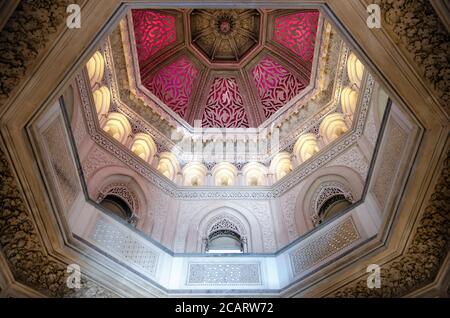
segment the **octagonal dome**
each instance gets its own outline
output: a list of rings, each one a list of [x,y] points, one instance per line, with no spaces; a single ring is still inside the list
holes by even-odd
[[[196,121],[200,122],[202,127],[217,128],[241,128],[258,127],[282,109],[289,108],[300,95],[313,88],[313,66],[317,58],[317,36],[320,32],[319,10],[239,10],[235,9],[183,10],[161,10],[139,9],[131,12],[132,28],[131,45],[134,52],[134,65],[139,65],[135,70],[143,92],[152,102],[149,106],[163,108],[174,120],[193,126]]]
[[[260,27],[261,17],[258,10],[236,10],[232,9],[226,10],[222,9],[208,10],[203,10],[195,9],[190,13],[189,20],[191,42],[203,52],[211,62],[239,62],[242,57],[252,49],[260,40]]]

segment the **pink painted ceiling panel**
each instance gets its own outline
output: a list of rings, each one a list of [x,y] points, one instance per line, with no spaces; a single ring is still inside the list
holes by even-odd
[[[318,25],[319,15],[319,11],[311,11],[305,12],[296,13],[280,16],[275,19],[275,24],[273,36],[273,40],[289,49],[305,61],[312,61],[314,53],[315,42]]]
[[[270,57],[263,57],[260,61],[252,70],[252,74],[260,99],[264,112],[266,118],[270,117],[275,112],[303,90],[307,86],[304,82]]]
[[[189,59],[189,58],[183,55],[167,66],[161,69],[146,80],[143,84],[148,89],[156,96],[176,113],[180,116],[184,118],[190,101],[194,83],[199,74],[199,70],[195,66]]]
[[[249,123],[247,114],[245,110],[243,101],[236,79],[232,77],[217,77],[214,80],[209,91],[206,101],[206,107],[202,119],[202,127],[213,127],[234,128],[249,127]]]
[[[175,16],[167,15],[151,10],[132,10],[133,24],[139,63],[141,65],[151,57],[164,48],[170,45],[176,41],[176,29]]]

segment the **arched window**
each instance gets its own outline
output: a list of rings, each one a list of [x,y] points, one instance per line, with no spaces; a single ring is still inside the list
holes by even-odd
[[[227,215],[228,216],[219,216],[213,219],[208,228],[207,235],[204,239],[204,248],[206,253],[242,253],[246,251],[247,247],[247,242],[242,225],[232,217]]]
[[[100,205],[104,207],[114,214],[125,220],[129,221],[132,217],[133,213],[127,202],[121,198],[117,196],[109,194],[110,195],[107,195],[101,200]]]
[[[353,116],[356,110],[357,103],[358,97],[358,92],[355,90],[349,87],[344,87],[341,92],[341,103],[342,111],[349,116]]]
[[[97,202],[104,207],[114,214],[125,220],[129,223],[135,226],[137,225],[138,219],[137,215],[139,214],[140,206],[138,198],[135,192],[129,189],[127,185],[122,183],[111,183],[104,187],[100,193]]]
[[[353,197],[350,191],[342,184],[338,182],[329,182],[321,185],[314,196],[312,202],[313,215],[312,216],[313,222],[316,226],[327,220],[331,218],[349,206],[353,203]]]
[[[258,162],[249,162],[242,168],[242,172],[244,177],[245,184],[248,186],[263,186],[267,185],[267,179],[268,169],[262,164]]]
[[[109,113],[105,124],[103,130],[107,133],[112,137],[122,143],[125,143],[132,130],[129,122],[127,118],[123,114],[115,112]]]
[[[354,83],[357,87],[360,87],[364,71],[364,67],[362,63],[359,60],[354,53],[351,53],[348,58],[347,63],[347,72],[350,82]]]
[[[210,233],[206,241],[205,248],[206,252],[213,253],[244,253],[244,244],[243,240],[239,234],[233,231],[225,229],[221,229],[223,230],[218,230]]]
[[[111,100],[111,95],[109,90],[107,86],[102,86],[94,91],[93,93],[93,97],[94,103],[98,117],[101,118],[102,116],[106,116],[110,108]]]
[[[177,158],[173,153],[169,152],[164,152],[160,153],[160,158],[157,169],[160,173],[169,179],[175,182],[177,180],[175,180],[180,169],[180,166]]]
[[[313,156],[318,152],[319,152],[319,148],[317,139],[316,135],[315,135],[311,133],[306,133],[308,134],[301,135],[298,139],[294,146],[293,150],[294,154],[297,158],[298,162],[303,162],[307,160]]]
[[[101,82],[103,78],[105,66],[105,62],[102,54],[98,51],[89,59],[89,60],[86,65],[89,78],[91,85],[92,86],[93,86],[97,83]]]
[[[186,186],[202,186],[205,184],[206,180],[207,169],[205,165],[199,162],[191,162],[189,163],[183,167],[182,171],[183,177],[183,185]]]
[[[341,194],[337,194],[329,198],[324,202],[323,203],[319,210],[319,216],[320,218],[319,223],[320,223],[329,219],[344,209],[351,205],[351,203],[345,195]]]
[[[153,158],[157,151],[157,147],[153,139],[150,135],[143,133],[138,133],[134,135],[131,151],[136,155],[145,161],[150,162],[154,159]]]

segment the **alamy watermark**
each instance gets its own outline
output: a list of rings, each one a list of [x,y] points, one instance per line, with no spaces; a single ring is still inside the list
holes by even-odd
[[[369,289],[378,288],[376,289],[381,288],[381,269],[379,265],[375,264],[371,264],[367,266],[366,272],[370,273],[368,277],[367,278],[367,286]]]
[[[67,6],[66,11],[69,14],[66,19],[66,24],[67,28],[72,29],[80,29],[81,27],[81,10],[79,5],[75,4],[71,4]]]
[[[69,264],[67,267],[67,273],[69,273],[69,274],[66,280],[66,284],[69,289],[80,289],[81,287],[81,269],[79,265],[77,264]]]
[[[381,10],[379,5],[375,4],[371,4],[367,6],[367,13],[369,13],[369,15],[367,18],[366,22],[367,26],[371,29],[376,28],[381,28]]]

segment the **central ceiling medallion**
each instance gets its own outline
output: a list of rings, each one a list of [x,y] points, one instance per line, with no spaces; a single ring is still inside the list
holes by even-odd
[[[217,29],[218,32],[224,36],[228,36],[232,32],[231,31],[236,29],[236,20],[235,16],[225,14],[220,16],[219,16],[216,23]]]
[[[259,42],[260,24],[261,18],[258,10],[225,10],[217,9],[215,10],[193,10],[190,15],[191,37],[192,44],[196,47],[212,62],[237,62]]]

